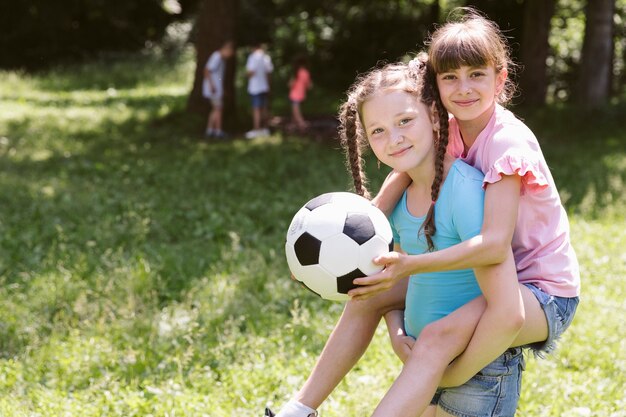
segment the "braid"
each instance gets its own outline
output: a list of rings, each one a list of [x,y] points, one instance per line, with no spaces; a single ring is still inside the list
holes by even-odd
[[[431,204],[422,227],[424,235],[427,241],[429,251],[433,251],[435,248],[432,238],[436,232],[435,219],[435,203],[438,198],[440,189],[444,176],[444,161],[447,149],[449,128],[448,119],[448,113],[442,102],[436,85],[434,72],[430,65],[426,65],[424,77],[426,80],[422,94],[423,100],[433,105],[437,113],[439,120],[439,128],[438,137],[435,138],[435,177],[431,186]]]
[[[352,175],[356,193],[370,200],[370,194],[366,187],[366,177],[363,168],[363,160],[361,156],[361,151],[359,143],[359,136],[357,124],[359,118],[356,105],[353,101],[349,100],[341,106],[340,113],[340,126],[339,130],[341,143],[346,152],[347,165]]]

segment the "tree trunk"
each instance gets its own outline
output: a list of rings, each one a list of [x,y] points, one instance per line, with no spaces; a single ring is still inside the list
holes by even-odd
[[[439,1],[440,0],[434,0],[431,4],[429,10],[430,17],[430,21],[433,23],[437,23],[441,22],[442,18],[441,13],[441,7]]]
[[[580,74],[578,85],[578,103],[587,108],[594,108],[607,103],[609,97],[614,43],[613,30],[613,18],[615,7],[615,0],[588,0],[586,8],[586,19],[585,34],[582,51]]]
[[[236,18],[238,10],[238,0],[204,0],[201,4],[196,19],[193,34],[193,42],[196,53],[196,66],[193,84],[187,103],[187,110],[191,112],[208,115],[210,104],[202,95],[202,86],[204,67],[211,54],[222,46],[226,40],[235,40],[236,28]],[[224,93],[223,122],[226,129],[232,129],[236,122],[235,90],[234,84],[236,61],[236,54],[226,62],[226,69],[224,81]]]
[[[520,56],[523,67],[520,79],[520,87],[522,94],[522,104],[527,105],[545,105],[548,82],[546,62],[549,52],[549,36],[551,24],[551,19],[555,11],[555,0],[526,0],[524,4],[523,19],[523,31]]]

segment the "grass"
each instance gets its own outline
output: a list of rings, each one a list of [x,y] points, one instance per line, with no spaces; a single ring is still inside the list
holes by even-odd
[[[136,56],[32,75],[0,72],[0,416],[212,416],[259,415],[267,402],[277,408],[300,386],[341,310],[341,304],[319,300],[290,281],[283,252],[284,234],[292,215],[309,198],[323,192],[346,189],[350,183],[337,145],[277,135],[265,140],[214,144],[198,140],[198,120],[183,113],[194,65],[186,55],[174,62],[147,56]],[[552,109],[524,115],[539,137],[570,215],[573,241],[580,258],[584,288],[577,318],[564,337],[557,354],[545,360],[528,359],[519,416],[626,416],[625,302],[626,244],[626,136],[618,121],[625,108],[617,106],[591,118],[584,118],[571,109]],[[370,350],[321,410],[324,416],[367,416],[400,370],[381,326]],[[374,190],[385,175],[370,162],[368,166]]]

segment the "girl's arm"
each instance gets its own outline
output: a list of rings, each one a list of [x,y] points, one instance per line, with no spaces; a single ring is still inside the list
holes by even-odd
[[[472,337],[463,353],[447,368],[439,385],[443,387],[458,386],[464,383],[499,356],[510,347],[523,326],[525,317],[524,304],[517,279],[517,275],[512,251],[510,251],[505,262],[497,265],[473,269],[486,302],[486,308],[477,325]]]
[[[410,177],[405,173],[392,170],[388,175],[382,185],[377,195],[372,200],[372,204],[381,210],[385,215],[389,216],[402,196],[402,195],[411,182]]]
[[[385,313],[384,317],[389,333],[391,344],[394,351],[404,364],[408,358],[415,341],[416,340],[406,334],[404,326],[404,309],[395,309]],[[394,245],[394,251],[400,253],[404,253],[401,248],[400,244],[397,241]]]
[[[389,289],[399,280],[416,273],[473,268],[499,264],[506,260],[510,250],[511,242],[516,223],[521,183],[520,177],[516,175],[506,176],[496,183],[489,184],[485,193],[485,202],[483,226],[479,235],[448,248],[441,250],[419,255],[406,255],[394,252],[375,258],[374,263],[386,266],[384,270],[377,274],[362,278],[355,279],[354,283],[361,286],[350,291],[349,295],[356,299],[364,299]],[[389,202],[386,196],[381,203],[379,199],[380,208]],[[393,183],[389,181],[389,188],[394,190]],[[387,183],[386,179],[383,189]]]
[[[394,351],[404,364],[408,358],[415,341],[412,337],[406,335],[404,327],[404,310],[392,310],[384,315],[385,320],[389,333],[391,343]]]

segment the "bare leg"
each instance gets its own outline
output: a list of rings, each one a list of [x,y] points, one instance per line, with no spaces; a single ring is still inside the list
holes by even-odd
[[[254,107],[256,108],[253,108],[253,130],[257,130],[261,128],[262,109],[258,107]]]
[[[316,410],[344,377],[353,367],[367,348],[383,315],[387,312],[398,308],[403,309],[408,279],[403,279],[390,290],[370,299],[363,301],[349,301],[328,340],[311,374],[302,388],[294,398],[300,402]]]
[[[306,123],[302,115],[300,108],[300,104],[296,102],[292,103],[292,116],[296,125],[298,129],[302,129],[301,130],[306,128]]]
[[[423,330],[415,344],[411,353],[400,374],[373,414],[374,417],[391,416],[400,417],[405,416],[409,417],[421,412],[428,406],[445,371],[451,361],[465,350],[486,307],[486,300],[482,296],[475,299],[443,318],[430,324]],[[545,340],[548,336],[546,317],[534,294],[526,286],[520,285],[526,317],[523,327],[511,346],[519,346],[534,342]],[[438,409],[437,416],[442,415],[443,410]]]
[[[215,107],[213,107],[210,112],[208,117],[207,124],[207,131],[211,129],[211,130],[215,129],[215,125],[214,121],[215,117]]]
[[[436,414],[433,416],[436,417],[456,417],[452,415],[446,412],[446,411],[439,407],[436,408]]]
[[[420,334],[407,361],[398,377],[373,414],[374,417],[392,416],[399,417],[421,415],[429,405],[445,370],[451,361],[463,351],[469,342],[476,326],[486,307],[484,298],[479,297],[441,319],[426,326]]]
[[[218,131],[222,131],[222,108],[216,106],[213,111],[214,115],[214,129]]]
[[[428,406],[424,412],[422,413],[420,417],[436,417],[438,416],[437,411],[438,411],[436,406]]]
[[[520,288],[523,300],[525,312],[525,320],[522,328],[513,343],[511,347],[523,346],[531,343],[540,342],[546,340],[548,336],[548,327],[545,314],[535,295],[524,285],[520,285]]]

